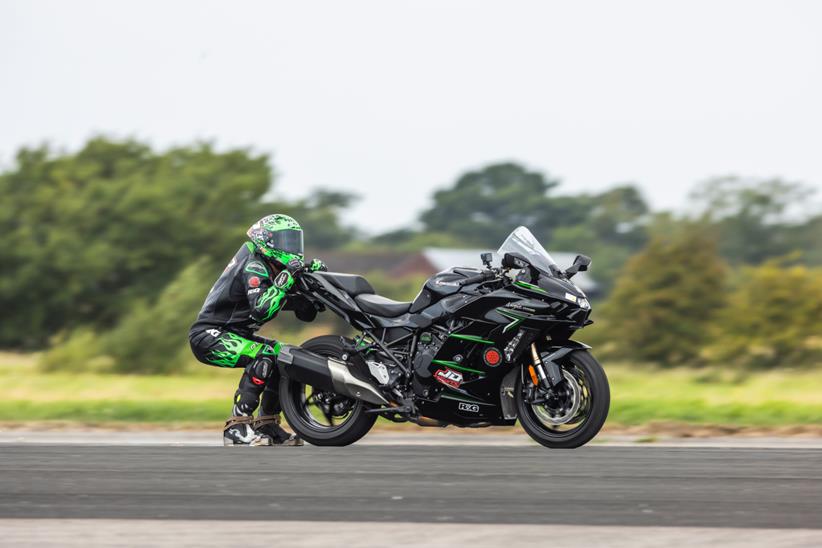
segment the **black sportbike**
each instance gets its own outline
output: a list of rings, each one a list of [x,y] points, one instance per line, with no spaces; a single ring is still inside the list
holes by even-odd
[[[332,310],[360,333],[357,337],[323,336],[306,341],[301,347],[283,345],[279,358],[281,374],[280,394],[284,414],[293,430],[310,443],[317,445],[348,445],[364,436],[380,416],[396,422],[413,422],[422,426],[478,427],[520,424],[533,439],[549,448],[575,448],[595,437],[608,415],[610,397],[608,380],[601,366],[589,352],[589,347],[570,338],[575,331],[589,324],[590,305],[584,293],[570,280],[577,272],[587,270],[590,259],[580,254],[569,269],[561,270],[527,228],[520,227],[510,234],[496,254],[481,254],[485,269],[455,267],[430,277],[413,302],[397,302],[375,294],[371,285],[362,276],[328,272],[302,272],[297,278],[294,309]],[[491,267],[496,258],[500,266]]]

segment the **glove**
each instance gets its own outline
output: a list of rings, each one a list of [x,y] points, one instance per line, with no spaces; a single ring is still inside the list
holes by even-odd
[[[291,260],[286,264],[285,269],[280,272],[274,279],[274,285],[280,289],[284,290],[288,290],[294,285],[295,277],[303,270],[304,266],[302,260],[296,258]]]
[[[298,258],[294,258],[289,261],[286,265],[286,269],[292,277],[304,268],[304,264],[302,260]]]
[[[309,270],[312,272],[321,271],[328,271],[328,269],[324,262],[316,258],[313,258],[309,266]]]

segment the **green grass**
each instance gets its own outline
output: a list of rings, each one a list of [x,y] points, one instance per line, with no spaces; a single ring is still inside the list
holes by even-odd
[[[223,422],[228,415],[231,407],[230,398],[222,400],[206,400],[198,403],[177,400],[143,401],[90,400],[84,401],[55,401],[44,404],[39,402],[17,401],[0,402],[0,421],[22,422],[27,421],[63,421],[87,423],[116,422],[161,423],[169,422],[178,423]]]
[[[134,376],[91,374],[39,373],[32,360],[20,360],[16,363],[0,359],[0,422],[43,421],[177,423],[223,421],[228,413],[240,371],[202,367],[187,376]],[[822,370],[770,372],[738,378],[734,375],[715,370],[663,370],[619,364],[605,367],[611,381],[612,401],[609,423],[613,425],[636,425],[656,421],[673,421],[685,423],[766,426],[822,424]]]
[[[656,421],[674,421],[696,424],[716,424],[764,426],[822,424],[822,369],[764,372],[742,376],[736,373],[717,370],[701,370],[681,369],[667,370],[621,365],[606,368],[611,384],[612,400],[609,421],[614,424],[633,425]]]

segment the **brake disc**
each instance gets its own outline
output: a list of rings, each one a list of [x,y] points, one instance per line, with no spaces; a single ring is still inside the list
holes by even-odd
[[[567,388],[567,393],[564,395],[562,405],[557,409],[550,408],[545,404],[533,404],[532,408],[540,421],[546,424],[557,425],[565,424],[574,418],[579,410],[581,402],[581,389],[576,379],[570,372],[563,370],[562,372]]]

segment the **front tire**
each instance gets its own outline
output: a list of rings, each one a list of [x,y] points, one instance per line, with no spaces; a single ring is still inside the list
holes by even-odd
[[[602,367],[588,351],[577,350],[565,357],[560,364],[567,388],[561,398],[556,398],[548,404],[533,404],[526,401],[527,393],[532,385],[526,374],[525,386],[522,379],[518,378],[515,391],[518,417],[523,429],[536,441],[545,447],[554,448],[574,448],[582,446],[595,437],[606,420],[610,404],[610,390],[608,380]]]
[[[308,385],[283,377],[280,384],[280,400],[284,415],[291,428],[303,439],[310,444],[320,446],[343,446],[351,444],[362,438],[371,429],[377,418],[377,414],[365,414],[367,403],[330,393],[318,391]],[[326,357],[332,357],[342,361],[342,355],[346,353],[341,336],[328,335],[313,338],[303,343],[302,348]]]

